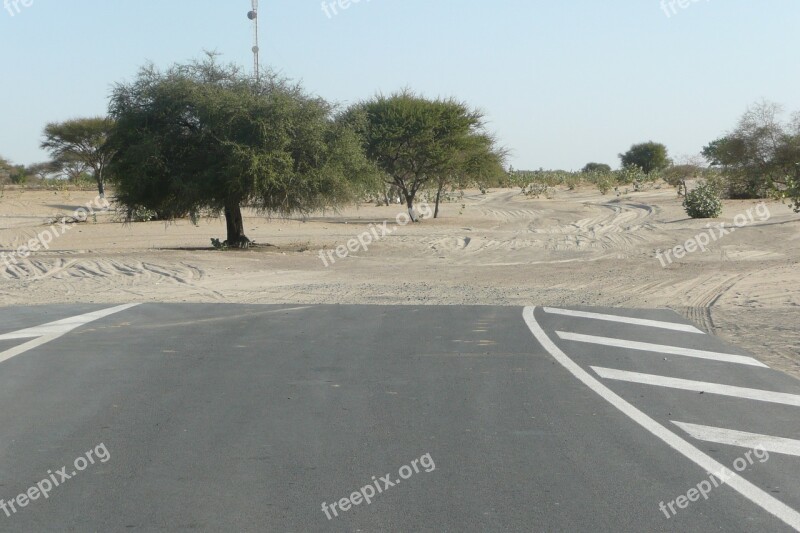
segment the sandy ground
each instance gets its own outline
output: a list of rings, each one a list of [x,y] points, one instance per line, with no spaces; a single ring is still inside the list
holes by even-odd
[[[153,302],[464,304],[643,307],[674,309],[702,328],[750,350],[769,365],[800,377],[800,216],[781,203],[768,203],[771,218],[761,221],[754,201],[727,201],[721,221],[731,225],[735,216],[752,208],[755,220],[711,243],[707,252],[697,251],[662,268],[655,251],[667,250],[707,231],[708,220],[688,220],[673,189],[603,196],[593,190],[559,191],[553,199],[528,199],[512,190],[469,191],[462,202],[445,204],[441,218],[416,224],[396,225],[401,206],[380,207],[364,206],[313,216],[306,220],[267,220],[250,214],[245,221],[249,238],[275,246],[243,251],[217,251],[210,248],[210,237],[224,238],[224,220],[202,220],[197,227],[185,220],[168,226],[160,222],[125,225],[113,222],[111,213],[101,213],[55,238],[49,249],[6,263],[0,258],[0,305],[25,305],[72,302]],[[0,200],[0,250],[8,253],[49,228],[46,222],[94,199],[92,192],[6,190]],[[392,233],[369,245],[326,267],[318,253],[345,243],[386,220]]]

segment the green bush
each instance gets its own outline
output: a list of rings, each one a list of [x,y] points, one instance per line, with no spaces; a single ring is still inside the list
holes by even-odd
[[[153,220],[157,219],[157,213],[154,211],[141,206],[132,210],[128,213],[128,217],[129,221],[134,222],[149,222]]]
[[[687,193],[684,199],[683,204],[687,214],[692,218],[716,218],[721,214],[722,208],[722,203],[718,192],[714,187],[709,184],[704,182],[693,190]]]
[[[599,191],[602,195],[606,195],[610,191],[614,185],[614,181],[613,174],[609,173],[604,173],[596,176],[594,181]]]

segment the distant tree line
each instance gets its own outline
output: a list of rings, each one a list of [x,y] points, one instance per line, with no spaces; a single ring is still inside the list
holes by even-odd
[[[413,220],[418,220],[414,205],[421,193],[436,199],[435,217],[444,194],[463,188],[520,187],[526,195],[540,196],[556,184],[574,188],[582,182],[593,184],[604,194],[623,185],[638,190],[661,179],[687,194],[687,181],[702,177],[714,191],[732,198],[762,198],[771,194],[786,198],[800,212],[800,113],[782,123],[780,105],[763,102],[750,108],[731,132],[705,146],[702,153],[708,165],[696,160],[674,165],[664,144],[651,141],[635,144],[619,156],[621,169],[613,171],[607,163],[589,162],[578,172],[504,169],[508,153],[486,128],[484,114],[457,99],[428,99],[409,90],[372,97],[342,110],[271,72],[256,80],[234,65],[221,65],[213,53],[203,59],[160,70],[151,65],[141,69],[134,81],[114,86],[107,117],[78,118],[45,126],[41,146],[49,152],[52,160],[25,167],[0,158],[0,182],[24,183],[30,176],[42,180],[56,175],[74,182],[92,181],[103,196],[107,180],[114,184],[116,200],[130,218],[144,209],[166,220],[204,215],[225,215],[228,247],[248,247],[241,209],[250,207],[267,216],[289,216],[342,205],[371,195],[386,198],[399,195]]]

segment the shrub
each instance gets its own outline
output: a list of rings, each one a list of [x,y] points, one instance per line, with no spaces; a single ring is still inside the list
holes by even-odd
[[[582,176],[579,174],[570,174],[565,177],[565,183],[569,190],[574,190],[581,184],[582,180]]]
[[[687,193],[684,199],[683,204],[687,214],[692,218],[716,218],[721,214],[722,208],[722,203],[718,192],[714,187],[709,184],[704,182],[693,190]]]
[[[127,215],[127,219],[134,223],[141,222],[149,222],[157,219],[157,213],[154,211],[140,206],[131,210]]]
[[[618,185],[632,185],[643,182],[646,178],[646,173],[640,168],[634,165],[629,165],[614,173]]]
[[[606,195],[610,191],[614,184],[613,177],[612,173],[605,173],[597,176],[595,183],[599,191],[602,195]]]

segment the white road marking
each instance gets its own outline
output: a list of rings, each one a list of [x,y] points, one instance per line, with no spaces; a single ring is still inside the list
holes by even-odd
[[[35,338],[33,340],[7,350],[0,353],[0,363],[58,338],[69,332],[86,324],[133,307],[140,304],[126,304],[56,321],[39,326],[0,335],[0,340]]]
[[[62,335],[85,324],[125,310],[140,304],[126,304],[110,308],[101,310],[67,318],[38,326],[0,335],[1,340],[38,337],[48,335]]]
[[[767,365],[751,357],[732,354],[655,344],[612,338],[558,331],[557,335],[564,340],[608,346],[642,351],[646,351],[704,359],[769,368]]]
[[[684,390],[714,394],[795,406],[800,407],[800,395],[756,389],[706,382],[674,378],[657,375],[639,373],[593,366],[592,369],[602,378]]]
[[[699,440],[753,449],[759,446],[769,452],[796,456],[800,456],[800,440],[772,436],[714,427],[681,422],[671,421],[693,437]]]
[[[706,334],[692,325],[645,319],[632,318],[614,315],[554,308],[544,307],[543,309],[546,313],[583,318],[645,326],[678,331],[701,334]]]
[[[61,335],[54,335],[52,336],[43,336],[32,340],[12,348],[0,353],[0,363],[12,358],[25,352],[49,342],[59,337]]]
[[[795,529],[800,531],[800,513],[785,504],[740,476],[667,429],[615,393],[569,358],[547,335],[534,318],[534,307],[525,307],[523,313],[523,318],[536,339],[555,359],[580,381],[608,402],[661,440],[708,472],[726,475],[724,482],[743,496]]]

